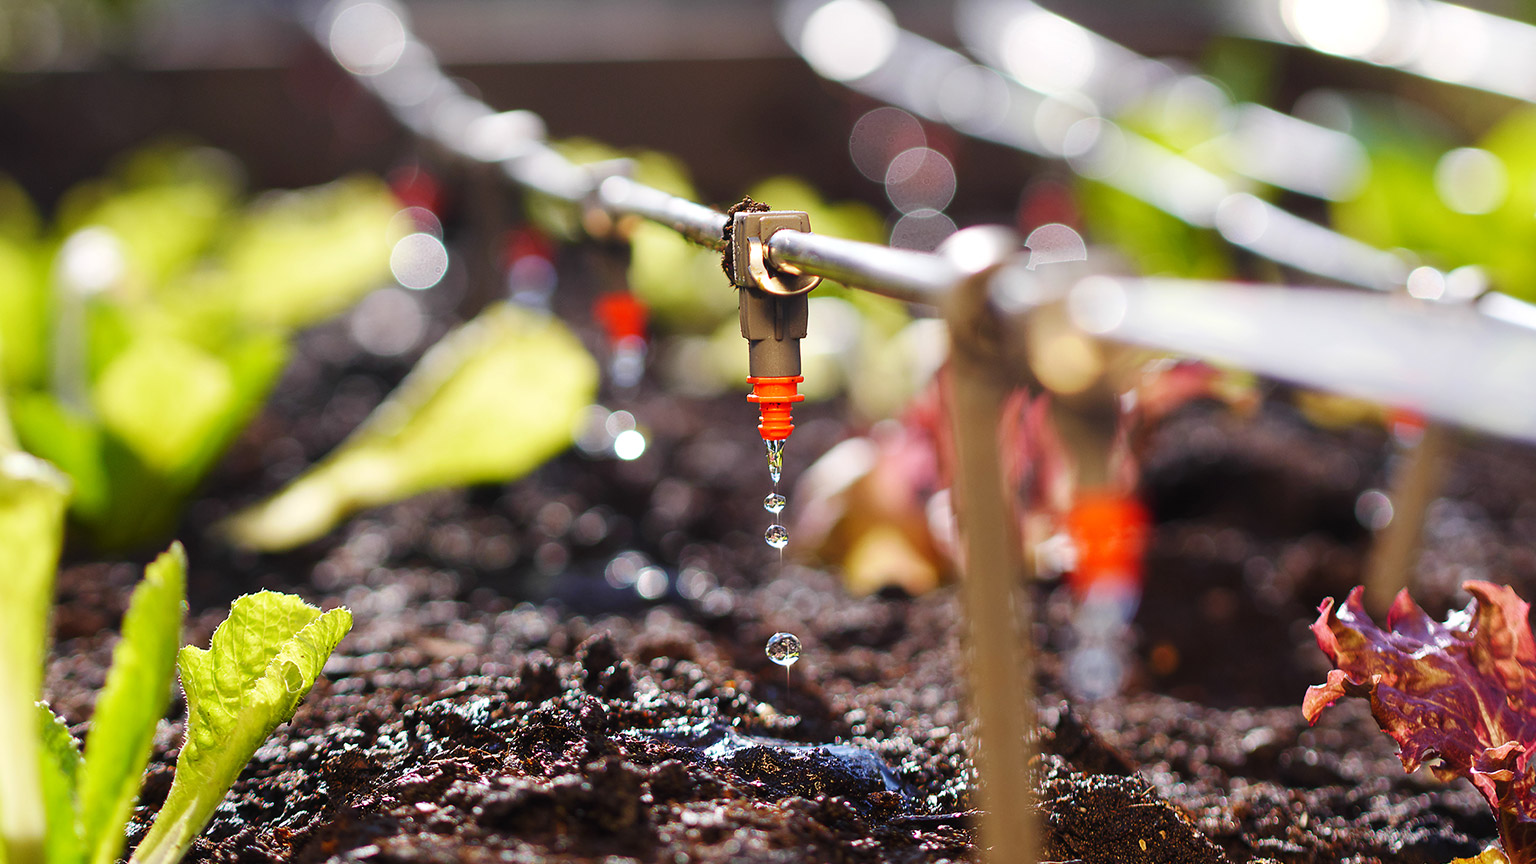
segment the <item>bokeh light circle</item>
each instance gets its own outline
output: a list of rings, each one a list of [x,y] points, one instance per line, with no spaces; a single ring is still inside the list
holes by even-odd
[[[901,217],[891,229],[890,242],[891,247],[928,252],[933,251],[958,230],[956,223],[946,214],[937,210],[923,209],[908,213]]]
[[[891,162],[897,155],[912,148],[926,146],[927,139],[921,123],[911,114],[899,108],[884,106],[872,110],[862,115],[852,128],[849,138],[849,152],[855,166],[867,179],[883,183]]]
[[[337,62],[352,73],[367,76],[376,75],[391,69],[399,59],[406,46],[407,36],[405,26],[398,12],[390,5],[377,2],[358,2],[341,9],[332,21],[329,36],[329,47]]]
[[[1453,149],[1442,156],[1435,168],[1434,183],[1437,194],[1448,207],[1456,212],[1471,215],[1479,215],[1491,212],[1505,202],[1509,189],[1508,173],[1501,159],[1490,151],[1469,147]]]
[[[876,0],[833,0],[812,13],[806,20],[801,35],[800,49],[807,62],[822,76],[835,81],[851,81],[868,75],[885,63],[894,51],[898,36],[898,29],[888,8]]]
[[[417,232],[403,237],[395,245],[390,256],[390,269],[397,281],[404,287],[419,290],[430,288],[439,283],[447,271],[449,260],[447,249],[439,238],[429,233]]]
[[[952,200],[956,190],[956,172],[949,159],[937,151],[927,147],[915,147],[899,153],[888,166],[884,180],[887,197],[900,212],[907,213],[922,209],[943,210]]]

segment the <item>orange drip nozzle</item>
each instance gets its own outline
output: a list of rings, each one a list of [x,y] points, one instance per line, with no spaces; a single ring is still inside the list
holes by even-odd
[[[1075,571],[1068,576],[1068,583],[1081,598],[1097,585],[1116,584],[1139,591],[1150,518],[1147,509],[1134,497],[1102,490],[1080,492],[1066,518],[1066,528],[1077,548],[1078,559]]]
[[[794,429],[791,413],[793,403],[805,400],[804,396],[796,391],[798,383],[804,380],[802,376],[776,376],[772,377],[748,377],[748,381],[753,387],[753,392],[746,397],[748,401],[758,404],[760,413],[759,433],[764,440],[786,440]]]

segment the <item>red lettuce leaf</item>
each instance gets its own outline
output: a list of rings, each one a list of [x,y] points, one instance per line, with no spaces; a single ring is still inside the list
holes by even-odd
[[[1441,780],[1466,776],[1495,810],[1506,855],[1515,864],[1536,864],[1536,802],[1529,762],[1536,750],[1536,645],[1528,619],[1529,606],[1509,588],[1478,580],[1462,585],[1474,598],[1464,611],[1452,612],[1443,624],[1432,619],[1404,591],[1398,595],[1388,613],[1386,630],[1377,627],[1364,609],[1357,586],[1338,610],[1328,598],[1311,630],[1335,667],[1324,684],[1309,687],[1303,703],[1305,719],[1315,723],[1322,710],[1344,696],[1368,697],[1378,725],[1397,742],[1404,769],[1411,772],[1427,762]]]

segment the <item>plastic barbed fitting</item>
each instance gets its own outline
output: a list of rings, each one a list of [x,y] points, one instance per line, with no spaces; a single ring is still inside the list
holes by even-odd
[[[806,212],[750,209],[756,203],[746,200],[732,209],[728,228],[727,271],[739,291],[740,327],[749,349],[749,382],[754,388],[747,400],[759,406],[759,431],[764,440],[784,440],[793,432],[792,405],[805,397],[796,390],[802,380],[799,340],[806,336],[808,323],[807,293],[819,284],[820,278],[769,266],[765,248],[773,233],[782,229],[810,232],[809,216]]]
[[[766,246],[772,235],[778,231],[786,229],[810,233],[809,214],[803,211],[764,211],[743,209],[732,213],[730,274],[736,286],[747,289],[757,289],[772,295],[788,297],[807,293],[820,283],[821,277],[793,272],[785,268],[770,268],[766,256]]]
[[[750,377],[746,380],[753,386],[753,392],[747,396],[747,400],[758,405],[760,422],[757,428],[765,441],[787,439],[794,428],[792,420],[792,404],[804,400],[804,395],[797,392],[797,384],[803,381],[803,376]]]

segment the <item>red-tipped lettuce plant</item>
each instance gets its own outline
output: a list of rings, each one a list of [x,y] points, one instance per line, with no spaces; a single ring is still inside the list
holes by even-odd
[[[1314,723],[1322,711],[1342,696],[1366,697],[1381,728],[1400,744],[1400,758],[1409,772],[1426,763],[1440,780],[1467,777],[1495,811],[1505,855],[1514,864],[1536,863],[1536,799],[1529,762],[1536,749],[1536,643],[1528,620],[1529,606],[1508,587],[1471,580],[1462,586],[1475,598],[1464,610],[1451,613],[1443,624],[1432,620],[1404,591],[1397,596],[1387,616],[1386,630],[1377,627],[1363,608],[1360,587],[1353,590],[1340,609],[1326,599],[1312,628],[1320,646],[1335,666],[1324,684],[1310,687],[1302,704],[1305,718]]]

